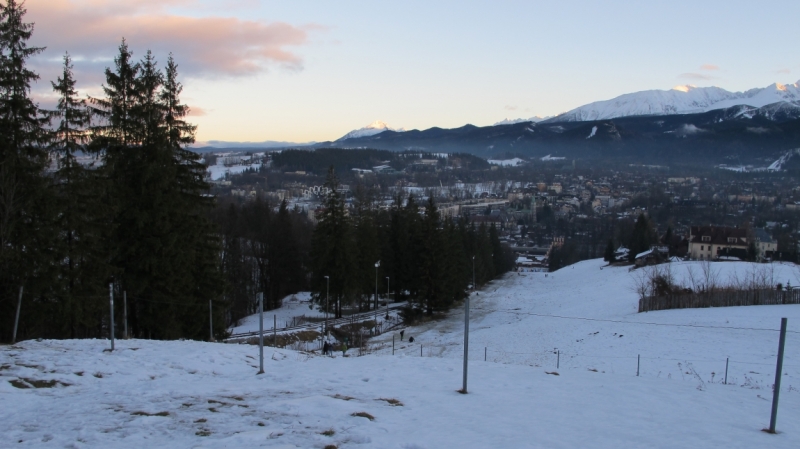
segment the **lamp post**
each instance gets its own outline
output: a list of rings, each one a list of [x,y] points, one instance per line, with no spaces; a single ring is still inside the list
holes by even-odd
[[[475,276],[475,257],[473,254],[472,258],[473,264],[473,291],[477,290],[476,289]]]
[[[323,276],[326,280],[326,310],[325,329],[324,334],[327,334],[328,330],[328,326],[329,304],[329,276]]]
[[[389,314],[389,307],[390,289],[389,287],[390,283],[390,277],[388,276],[386,276],[387,284],[387,302],[386,317],[388,320]]]
[[[378,280],[378,269],[380,266],[380,261],[379,259],[374,265],[376,269],[375,286],[375,307],[376,313],[377,315],[378,303],[377,282]]]

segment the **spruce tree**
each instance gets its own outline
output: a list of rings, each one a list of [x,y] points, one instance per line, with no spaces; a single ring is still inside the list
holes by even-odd
[[[606,247],[604,253],[604,261],[606,261],[610,263],[612,263],[616,261],[615,250],[613,243],[613,239],[609,239]]]
[[[629,250],[629,261],[634,262],[636,255],[649,249],[651,245],[657,241],[657,236],[651,221],[642,213],[637,219],[630,239]]]
[[[374,192],[362,185],[357,185],[355,191],[355,198],[353,210],[354,241],[356,260],[356,268],[353,274],[358,284],[359,297],[363,299],[359,304],[359,308],[368,310],[374,305],[377,276],[375,264],[381,259],[375,215],[373,198]],[[386,267],[376,267],[380,269]]]
[[[439,227],[439,215],[431,192],[426,203],[425,214],[420,223],[420,246],[418,255],[420,271],[420,302],[428,315],[432,315],[434,310],[442,308],[444,301],[443,282],[445,271],[443,254],[445,247]]]
[[[97,212],[102,207],[97,198],[94,171],[85,169],[76,159],[76,154],[85,151],[88,140],[88,127],[90,123],[90,113],[84,100],[79,99],[76,91],[70,55],[66,53],[61,77],[51,84],[59,99],[56,110],[51,112],[51,123],[55,122],[50,150],[57,162],[57,169],[53,176],[54,193],[59,207],[55,225],[59,229],[60,243],[59,248],[60,272],[58,285],[54,286],[54,295],[59,298],[61,320],[58,327],[60,337],[100,337],[97,331],[106,311],[107,280],[109,276],[105,244],[108,240]]]
[[[334,312],[336,317],[341,317],[342,307],[351,303],[357,291],[357,286],[352,275],[355,268],[355,260],[351,220],[346,213],[344,198],[338,190],[339,182],[332,165],[329,170],[325,185],[329,190],[323,204],[323,210],[320,216],[312,238],[312,250],[311,255],[313,267],[311,278],[312,292],[315,298],[322,306],[326,307],[327,282],[324,276],[329,276],[330,296],[330,309]]]
[[[55,275],[52,250],[55,244],[52,224],[54,212],[44,171],[49,162],[46,144],[49,134],[46,129],[47,118],[33,101],[30,95],[31,84],[40,77],[28,67],[28,59],[44,51],[43,47],[29,47],[28,42],[33,32],[33,24],[23,22],[26,11],[16,0],[8,0],[4,5],[0,3],[0,297],[14,298],[23,284],[28,298],[46,295]],[[52,317],[55,311],[49,307],[49,301],[39,303],[43,306],[24,319],[18,337],[36,333],[24,323],[41,322],[46,314]],[[2,301],[0,307],[0,319],[4,323],[1,337],[10,339],[15,301]]]

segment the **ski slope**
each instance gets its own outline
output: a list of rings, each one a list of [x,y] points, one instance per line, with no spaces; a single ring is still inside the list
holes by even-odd
[[[601,372],[636,376],[638,357],[640,376],[697,382],[696,372],[705,383],[723,381],[728,358],[728,383],[768,388],[773,382],[781,317],[788,317],[789,330],[800,331],[800,305],[761,306],[671,310],[637,314],[638,296],[635,290],[636,279],[643,270],[629,271],[629,267],[608,267],[600,259],[581,262],[553,273],[513,273],[491,284],[471,298],[470,358],[486,360],[500,363],[530,365],[547,368],[596,369]],[[423,346],[423,355],[459,358],[463,352],[463,309],[451,311],[449,319],[406,330],[406,335],[414,335],[416,345],[396,345],[396,351],[419,356],[419,345]],[[759,265],[742,262],[723,262],[710,265],[713,274],[721,284],[736,278],[742,279],[768,266],[776,283],[800,285],[798,268],[792,264]],[[787,335],[785,369],[790,383],[800,388],[800,332]],[[703,270],[700,262],[671,263],[673,273],[679,280],[687,277],[690,269],[697,278]],[[383,335],[384,353],[390,353],[391,336]]]
[[[800,440],[800,393],[798,389],[798,333],[788,335],[777,436],[760,432],[769,422],[777,332],[769,330],[718,329],[724,327],[777,329],[779,317],[788,316],[790,331],[800,329],[800,306],[770,306],[635,313],[636,295],[631,289],[635,277],[625,268],[603,267],[602,261],[586,261],[553,273],[510,274],[472,297],[469,394],[460,395],[463,310],[454,310],[446,319],[406,329],[418,342],[397,344],[395,356],[391,356],[391,335],[383,335],[385,348],[368,356],[328,357],[266,347],[265,374],[258,375],[257,346],[183,341],[164,342],[140,340],[117,341],[117,350],[111,353],[105,340],[27,341],[0,348],[0,437],[3,447],[326,448],[386,448],[409,449],[506,447],[511,448],[672,448],[676,447],[791,448]],[[721,384],[718,367],[726,357],[743,362],[762,363],[745,369],[732,362],[728,385]],[[714,264],[720,278],[750,269],[749,263]],[[793,265],[776,266],[775,277],[784,283],[797,272]],[[642,375],[636,378],[635,354],[642,353]],[[556,370],[554,350],[561,351],[561,366]],[[695,265],[678,262],[675,273]],[[488,361],[483,362],[483,346],[487,347]]]

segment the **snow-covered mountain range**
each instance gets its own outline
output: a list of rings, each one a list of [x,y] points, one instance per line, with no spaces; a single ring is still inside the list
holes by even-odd
[[[542,117],[538,116],[534,116],[526,119],[523,118],[511,119],[506,118],[500,121],[493,124],[493,126],[504,125],[509,125],[518,123],[529,122],[538,123],[545,120],[552,118],[552,116]]]
[[[392,128],[384,122],[379,120],[377,120],[372,123],[362,128],[351,131],[336,141],[341,141],[346,139],[363,137],[372,136],[388,130],[399,132],[406,131],[402,128],[397,128],[399,129]]]
[[[678,86],[670,90],[650,90],[626,94],[607,100],[590,103],[571,110],[550,119],[549,122],[582,121],[602,120],[630,116],[688,114],[699,113],[741,105],[745,105],[760,108],[768,105],[788,103],[800,106],[800,81],[793,84],[783,84],[775,83],[764,88],[756,88],[741,92],[733,92],[717,87]]]

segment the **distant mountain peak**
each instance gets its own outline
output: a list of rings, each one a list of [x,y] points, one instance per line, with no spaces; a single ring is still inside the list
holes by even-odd
[[[697,86],[688,84],[686,85],[680,85],[676,86],[671,90],[674,90],[687,93],[697,88]]]
[[[365,127],[351,131],[339,139],[338,141],[354,138],[373,136],[388,130],[398,132],[406,131],[402,128],[392,128],[387,124],[380,120],[376,120]]]
[[[506,119],[500,121],[493,124],[493,126],[504,125],[508,125],[527,122],[531,122],[536,123],[552,118],[552,116],[542,117],[538,116],[534,116],[526,119],[521,118],[513,119],[504,118]]]
[[[719,87],[699,87],[692,85],[680,85],[668,90],[649,90],[625,94],[608,100],[593,102],[568,111],[553,118],[548,122],[601,120],[631,116],[667,115],[700,113],[742,105],[758,108],[777,103],[790,103],[797,104],[800,100],[800,81],[793,84],[774,83],[767,87],[750,89],[744,92],[731,92]]]

